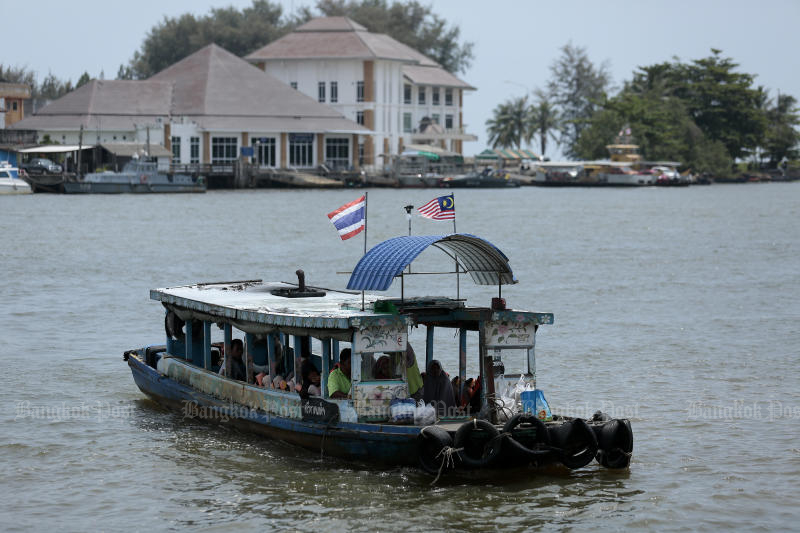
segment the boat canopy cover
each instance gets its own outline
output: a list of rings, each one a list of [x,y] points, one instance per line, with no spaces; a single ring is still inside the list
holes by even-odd
[[[493,244],[479,237],[468,234],[450,234],[429,236],[405,236],[393,238],[380,243],[367,252],[357,264],[346,287],[352,290],[387,290],[395,277],[401,274],[405,268],[415,260],[418,255],[430,246],[434,246],[457,258],[459,266],[468,273],[476,284],[488,285],[512,284],[517,283],[506,256]]]

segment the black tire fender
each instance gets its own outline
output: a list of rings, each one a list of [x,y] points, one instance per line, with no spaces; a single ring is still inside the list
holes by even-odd
[[[603,466],[608,468],[617,469],[625,468],[629,466],[633,447],[633,438],[632,431],[629,420],[625,419],[613,419],[600,426],[596,433],[598,437],[599,449],[596,455],[598,462]]]
[[[553,454],[553,450],[550,446],[550,437],[544,422],[531,413],[519,413],[507,421],[503,428],[503,433],[509,434],[505,442],[517,456],[528,460],[535,461],[541,460]],[[514,430],[519,426],[524,424],[533,426],[536,431],[536,436],[534,442],[535,448],[531,448],[514,438]],[[539,448],[538,445],[544,446],[546,448]]]
[[[552,443],[557,449],[559,461],[569,469],[576,469],[587,465],[594,459],[598,449],[598,441],[593,430],[585,420],[576,418],[557,426],[551,427],[549,431]]]
[[[455,434],[454,443],[455,448],[459,450],[459,457],[466,466],[473,468],[479,468],[487,466],[494,462],[499,455],[502,448],[502,438],[499,430],[492,424],[486,420],[478,419],[474,419],[461,425]],[[475,431],[482,431],[489,434],[489,439],[484,445],[480,456],[476,457],[468,451],[467,447],[469,436]]]
[[[426,426],[421,429],[417,439],[418,441],[418,461],[422,469],[428,473],[435,475],[439,473],[443,459],[440,455],[445,448],[452,447],[453,443],[453,439],[447,431],[438,426]]]

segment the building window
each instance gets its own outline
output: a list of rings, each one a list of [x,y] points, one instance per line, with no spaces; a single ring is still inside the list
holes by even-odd
[[[411,85],[408,84],[404,84],[404,104],[411,104],[412,102],[412,90]]]
[[[450,106],[454,105],[453,104],[453,91],[451,88],[447,88],[446,90],[445,88],[445,105]]]
[[[172,164],[181,164],[181,154],[180,137],[176,136],[172,136],[171,138],[172,160]]]
[[[438,87],[434,87],[432,90],[432,104],[435,105],[440,105],[440,91]]]
[[[350,146],[348,138],[332,138],[325,141],[325,164],[333,169],[346,168],[350,165],[349,156]]]
[[[449,114],[448,113],[445,117],[445,130],[449,130],[453,128],[453,115]]]
[[[338,82],[333,81],[331,82],[330,83],[330,102],[333,103],[337,103],[338,101]]]
[[[252,145],[254,149],[254,156],[255,160],[260,167],[276,167],[276,138],[271,137],[252,138]]]
[[[359,102],[364,102],[365,96],[365,94],[364,81],[357,81],[356,90],[356,101]]]
[[[297,82],[295,81],[291,81],[290,84],[291,88],[297,90]]]
[[[12,104],[12,109],[13,111],[17,111],[18,109],[18,103],[17,101],[13,101]]]
[[[200,154],[199,156],[200,148],[200,137],[190,137],[190,163],[194,164],[198,164],[200,161]]]
[[[362,111],[357,111],[356,114],[356,120],[357,124],[362,125],[364,125],[364,112]]]
[[[364,143],[359,143],[358,146],[358,156],[359,166],[362,166],[364,163],[364,158],[365,148]]]
[[[211,144],[211,164],[222,164],[235,162],[237,159],[237,150],[238,146],[237,141],[237,137],[213,137]]]
[[[326,98],[325,82],[319,82],[318,85],[318,101],[321,102],[325,102]]]
[[[426,92],[425,87],[419,87],[418,92],[418,103],[421,105],[425,105],[426,101]]]
[[[314,135],[311,133],[289,133],[289,162],[290,166],[299,167],[308,167],[313,166],[313,139]]]
[[[440,124],[440,115],[438,114],[432,114],[431,118],[433,123],[438,124]]]
[[[404,113],[403,116],[403,131],[406,133],[410,133],[412,130],[412,114],[410,113]]]

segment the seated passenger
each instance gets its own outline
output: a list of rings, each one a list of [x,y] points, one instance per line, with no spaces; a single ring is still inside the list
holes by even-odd
[[[244,349],[243,348],[243,341],[240,339],[233,339],[230,346],[231,368],[231,374],[229,378],[244,381],[246,378],[246,369],[242,357]],[[225,376],[226,374],[227,359],[228,355],[225,355],[218,374]]]
[[[309,396],[321,396],[321,391],[320,387],[321,377],[315,366],[310,361],[306,361],[301,365],[302,386],[300,392],[301,397],[305,398]]]
[[[422,399],[423,380],[416,359],[415,353],[410,343],[408,343],[406,353],[407,378],[409,390],[409,394],[413,399],[418,400]]]
[[[432,404],[437,411],[437,416],[454,416],[456,408],[455,398],[451,382],[438,360],[432,360],[427,367],[424,385],[423,399],[426,404]]]
[[[383,355],[379,357],[375,365],[374,378],[380,380],[392,379],[391,361],[389,355]]]
[[[470,390],[469,408],[472,414],[476,414],[479,413],[482,407],[481,402],[481,394],[482,380],[480,374],[473,382],[471,392]]]
[[[349,397],[351,385],[350,379],[351,371],[351,351],[348,347],[341,351],[339,363],[329,375],[327,384],[329,397],[333,399],[343,399]]]

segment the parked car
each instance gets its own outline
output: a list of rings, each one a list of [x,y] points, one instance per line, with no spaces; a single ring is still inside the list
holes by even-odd
[[[51,161],[51,160],[43,158],[33,158],[29,162],[21,164],[19,168],[24,170],[31,174],[60,173],[62,172],[62,166]]]

